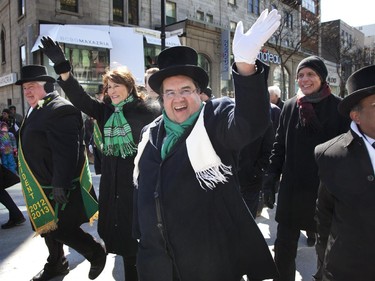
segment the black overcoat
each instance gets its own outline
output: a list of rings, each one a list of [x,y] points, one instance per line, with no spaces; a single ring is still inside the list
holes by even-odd
[[[64,209],[58,210],[58,228],[66,230],[70,228],[74,229],[88,220],[84,210],[81,192],[79,188],[72,189],[72,181],[80,176],[85,158],[84,152],[85,148],[83,141],[83,124],[81,112],[76,108],[67,100],[59,96],[56,91],[48,96],[52,100],[41,108],[34,108],[29,116],[25,118],[20,131],[20,138],[25,159],[35,177],[42,186],[62,187],[66,189],[70,189],[69,202]],[[44,189],[47,198],[53,189]],[[96,198],[93,187],[90,194]],[[55,201],[49,200],[54,208]]]
[[[322,127],[320,130],[316,131],[297,126],[299,117],[297,102],[297,96],[286,101],[282,111],[274,145],[271,154],[268,172],[277,175],[277,179],[282,173],[278,195],[276,214],[276,221],[282,223],[291,227],[306,230],[316,231],[316,225],[314,220],[315,208],[319,183],[318,171],[314,156],[314,152],[315,146],[347,131],[349,127],[349,119],[343,117],[338,113],[337,106],[341,99],[331,94],[326,98],[319,102],[313,104],[314,109],[318,120]]]
[[[240,76],[234,72],[236,99],[235,104],[230,98],[220,98],[208,101],[204,109],[204,125],[211,142],[217,154],[225,165],[231,165],[234,170],[227,182],[218,184],[214,189],[203,189],[198,182],[187,155],[186,139],[192,128],[188,129],[163,161],[161,157],[161,148],[165,132],[163,121],[159,121],[158,125],[151,129],[149,141],[146,145],[139,163],[140,173],[138,179],[139,186],[136,192],[135,227],[135,234],[140,240],[137,265],[141,281],[172,281],[172,267],[180,281],[238,281],[246,273],[250,278],[265,279],[275,277],[276,271],[271,255],[262,234],[245,205],[241,195],[235,169],[238,153],[240,149],[263,134],[270,123],[269,108],[266,80],[263,72],[250,76]],[[258,68],[263,69],[259,64]]]
[[[107,252],[118,254],[124,256],[134,256],[137,251],[137,241],[132,238],[133,196],[133,192],[134,188],[132,175],[134,167],[134,156],[124,159],[120,157],[102,155],[102,172],[99,189],[99,212],[98,233],[105,243]],[[103,102],[89,96],[83,89],[71,74],[69,79],[65,81],[58,79],[58,83],[75,106],[83,112],[97,120],[99,127],[103,133],[104,125],[114,111],[114,106],[109,102]],[[160,114],[160,108],[156,107],[150,106],[142,100],[137,98],[132,102],[124,105],[123,110],[124,115],[131,128],[134,141],[138,145],[141,129]]]
[[[371,281],[375,280],[375,268],[373,264],[375,260],[375,203],[375,174],[364,140],[351,130],[315,148],[315,153],[321,182],[316,210],[317,214],[318,240],[316,247],[319,259],[322,263],[323,278],[318,280],[332,281],[337,280],[352,280]]]

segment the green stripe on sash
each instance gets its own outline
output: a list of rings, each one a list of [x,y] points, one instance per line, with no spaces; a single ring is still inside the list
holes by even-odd
[[[41,186],[33,174],[26,161],[22,149],[21,140],[19,140],[19,173],[21,181],[23,195],[26,203],[28,214],[36,233],[36,235],[49,232],[56,229],[58,220],[57,207],[55,212],[50,203],[43,190],[43,188],[51,188],[51,186]],[[85,213],[91,225],[95,219],[98,219],[98,202],[91,196],[90,191],[93,186],[87,156],[85,155],[85,161],[83,165],[79,180],[81,193],[84,205]]]
[[[22,149],[21,145],[21,141],[19,141],[19,175],[21,180],[23,195],[26,203],[28,215],[37,234],[47,233],[56,229],[58,220],[52,207],[41,186],[34,176],[25,160]]]

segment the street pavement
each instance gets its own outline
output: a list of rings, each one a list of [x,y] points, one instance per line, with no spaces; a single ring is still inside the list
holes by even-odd
[[[39,236],[34,238],[34,233],[31,229],[29,221],[19,226],[9,229],[0,229],[0,281],[24,281],[29,280],[42,269],[48,256],[48,252],[43,239]],[[314,247],[308,247],[306,243],[306,234],[302,230],[298,248],[296,266],[296,281],[311,281],[316,267],[316,259]],[[63,247],[70,265],[70,273],[63,277],[56,277],[52,281],[66,281],[89,280],[88,275],[90,263],[74,250],[66,246]],[[261,216],[255,219],[266,240],[272,254],[277,225],[274,220],[275,209],[264,208]],[[96,280],[98,281],[121,280],[125,279],[124,275],[122,258],[112,254],[108,254],[107,261],[105,268],[101,274]],[[26,218],[27,216],[26,207],[23,198],[20,184],[17,184],[7,190]],[[7,209],[0,203],[0,224],[7,222],[9,217]],[[86,231],[101,241],[96,231],[96,222],[92,226],[85,224],[81,227]],[[96,175],[92,172],[93,183],[98,195],[98,189],[100,177]],[[92,164],[90,165],[91,172],[93,170]]]

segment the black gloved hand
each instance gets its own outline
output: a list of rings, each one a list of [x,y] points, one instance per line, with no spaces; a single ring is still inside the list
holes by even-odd
[[[53,41],[52,38],[43,36],[41,39],[41,42],[43,47],[39,46],[39,49],[43,51],[46,56],[54,63],[54,68],[56,73],[59,74],[63,73],[68,72],[72,69],[71,68],[69,61],[67,60],[66,59],[63,51],[59,45],[58,42]]]
[[[66,61],[66,59],[63,51],[59,45],[58,42],[53,41],[48,35],[48,37],[42,36],[41,41],[43,47],[39,46],[39,50],[40,48],[48,58],[55,64],[59,64]]]
[[[272,173],[265,173],[263,177],[262,187],[262,191],[263,195],[264,203],[268,208],[273,209],[275,201],[275,185],[277,181],[277,175]]]
[[[66,190],[64,188],[60,187],[53,187],[52,194],[53,192],[53,198],[57,203],[64,204],[68,203],[68,199],[66,194]]]

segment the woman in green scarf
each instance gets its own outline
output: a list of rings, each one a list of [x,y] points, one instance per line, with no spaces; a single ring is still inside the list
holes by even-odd
[[[66,59],[58,43],[49,38],[42,38],[43,51],[55,64],[55,72],[60,75],[58,82],[72,103],[84,113],[96,119],[103,137],[102,174],[99,189],[99,210],[98,233],[105,243],[107,253],[113,253],[123,256],[125,276],[126,281],[133,281],[138,280],[136,266],[137,241],[132,238],[133,194],[134,186],[132,177],[134,166],[134,160],[142,128],[159,115],[161,111],[160,107],[150,106],[142,95],[137,92],[134,78],[131,72],[125,67],[109,70],[103,75],[103,89],[104,97],[103,101],[97,100],[85,92],[71,72],[70,63]]]

